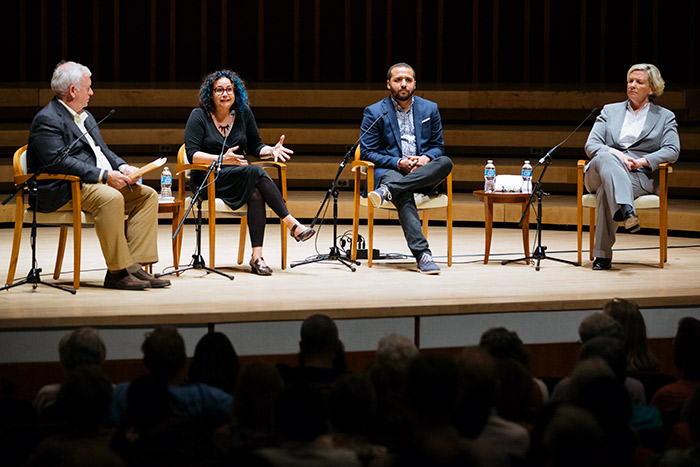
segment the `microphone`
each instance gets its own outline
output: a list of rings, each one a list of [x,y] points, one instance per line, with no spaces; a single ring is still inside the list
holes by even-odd
[[[224,138],[222,145],[221,151],[218,157],[214,163],[215,163],[217,177],[220,172],[223,161],[223,155],[225,151],[227,139],[232,129],[233,125],[233,117],[232,118],[231,126],[228,130]],[[235,110],[232,110],[231,115],[235,116]]]
[[[598,111],[598,108],[594,108],[585,118],[584,120],[580,122],[578,126],[562,141],[554,147],[547,152],[538,162],[535,167],[536,167],[546,162],[551,156],[551,155],[556,149],[569,140],[572,135],[588,120],[592,115]]]
[[[101,124],[108,118],[115,113],[115,109],[111,109],[106,116],[83,133],[69,145],[64,147],[59,150],[59,159],[65,158],[75,146],[85,135],[89,133]]]
[[[356,148],[361,141],[362,137],[366,135],[373,126],[386,115],[387,115],[388,111],[384,111],[381,115],[374,120],[368,128],[361,132],[361,134],[357,140],[352,146],[350,150],[349,152],[348,150],[348,155],[352,153]]]

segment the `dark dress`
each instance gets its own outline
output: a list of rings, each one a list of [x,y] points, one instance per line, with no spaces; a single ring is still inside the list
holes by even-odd
[[[224,201],[230,207],[235,210],[246,204],[255,190],[261,177],[268,177],[263,168],[257,165],[238,166],[234,165],[223,165],[216,181],[216,196]],[[217,129],[210,115],[201,108],[195,108],[191,113],[185,129],[185,143],[188,160],[192,161],[193,154],[199,151],[216,155],[220,155],[224,141],[224,137]],[[236,113],[233,126],[226,140],[225,151],[232,147],[239,146],[237,153],[245,155],[247,160],[250,155],[258,157],[261,149],[265,146],[260,137],[254,116],[250,108],[246,104],[241,111]],[[206,174],[205,171],[196,170],[191,172],[190,181],[190,186],[193,192],[200,186]],[[206,190],[202,196],[206,199]]]

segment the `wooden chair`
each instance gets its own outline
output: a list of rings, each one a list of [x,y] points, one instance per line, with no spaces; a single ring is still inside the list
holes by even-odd
[[[661,269],[667,261],[667,238],[668,174],[672,172],[672,167],[667,163],[660,163],[659,168],[659,195],[643,195],[634,200],[635,211],[647,209],[659,209],[659,218],[658,222],[659,230],[660,258],[659,264]],[[577,237],[578,261],[581,265],[582,255],[582,239],[583,207],[591,208],[589,215],[589,259],[593,260],[595,224],[597,203],[595,194],[584,194],[584,168],[588,160],[579,160],[577,164]]]
[[[70,182],[72,197],[72,208],[68,210],[60,210],[48,213],[36,212],[37,224],[48,225],[60,225],[59,240],[53,278],[59,279],[63,261],[69,224],[73,226],[74,271],[73,276],[73,288],[77,290],[80,285],[81,243],[82,224],[94,224],[92,217],[87,213],[81,211],[80,178],[72,175],[58,174],[42,174],[37,177],[38,180],[64,180]],[[16,195],[15,221],[12,251],[6,283],[8,285],[12,284],[16,271],[21,241],[23,223],[31,223],[33,212],[24,205],[24,190]],[[33,175],[27,174],[26,145],[18,149],[13,155],[14,183],[17,189]]]
[[[244,256],[247,225],[247,205],[233,211],[223,200],[215,197],[215,174],[211,173],[208,180],[207,193],[207,201],[202,203],[202,213],[207,215],[209,228],[209,267],[215,268],[216,216],[231,217],[240,217],[240,227],[237,263],[242,265]],[[188,185],[190,170],[208,170],[209,166],[205,164],[189,163],[184,143],[178,151],[176,168],[175,172],[178,177],[178,199],[184,199],[184,210],[188,208],[192,200],[190,196],[184,195]],[[287,201],[287,189],[286,164],[272,161],[262,161],[253,163],[259,165],[266,169],[275,167],[283,199]],[[285,270],[287,261],[287,245],[286,224],[280,219],[281,241],[281,267]]]
[[[356,261],[357,255],[357,244],[359,232],[359,214],[361,206],[367,207],[368,217],[368,267],[372,267],[373,245],[374,205],[361,195],[362,180],[365,176],[368,192],[374,185],[374,163],[360,159],[360,147],[357,146],[351,168],[355,175],[354,182],[353,225],[351,259]],[[414,194],[417,208],[422,214],[422,228],[423,234],[427,239],[429,218],[429,209],[445,208],[447,224],[447,248],[448,266],[452,266],[452,240],[453,206],[452,172],[445,178],[447,194],[426,195],[418,193]],[[396,211],[396,207],[390,201],[379,208]]]

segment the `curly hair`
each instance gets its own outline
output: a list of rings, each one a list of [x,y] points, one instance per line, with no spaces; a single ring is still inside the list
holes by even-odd
[[[214,84],[221,78],[227,78],[233,83],[235,99],[234,107],[235,113],[240,113],[245,105],[249,103],[245,82],[238,74],[227,69],[212,72],[205,77],[200,88],[199,95],[199,104],[202,109],[210,113],[214,113],[215,109],[213,98],[213,92]]]

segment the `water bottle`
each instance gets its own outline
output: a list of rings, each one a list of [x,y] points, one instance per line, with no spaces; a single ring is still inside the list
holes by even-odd
[[[161,174],[160,183],[161,187],[160,198],[164,200],[173,200],[172,189],[172,175],[167,166],[165,166]]]
[[[532,193],[532,173],[533,169],[530,163],[530,161],[526,160],[523,165],[521,170],[522,178],[522,187],[521,189],[522,193]]]
[[[485,166],[484,177],[485,180],[484,185],[484,193],[490,193],[494,192],[495,187],[496,169],[494,164],[492,160],[488,160]]]

